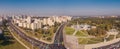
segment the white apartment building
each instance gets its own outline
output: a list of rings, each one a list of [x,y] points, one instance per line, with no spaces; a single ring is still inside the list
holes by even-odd
[[[50,26],[53,26],[54,25],[54,21],[52,19],[48,18],[47,20],[47,24]]]
[[[3,19],[4,18],[0,17],[0,25],[4,24],[3,23]]]
[[[22,27],[23,25],[23,23],[19,23],[18,26]]]
[[[42,22],[44,24],[42,25],[47,25],[47,19],[45,17]]]
[[[54,21],[60,23],[69,21],[73,18],[72,17],[68,16],[63,16],[57,17],[59,16],[54,16],[52,17]]]
[[[34,30],[35,28],[35,24],[33,23],[31,23],[31,29]]]
[[[71,17],[63,16],[65,17],[60,16],[62,17],[59,17],[55,16],[57,17],[54,16],[52,17],[44,18],[41,20],[37,18],[33,19],[30,17],[25,18],[17,17],[13,17],[13,22],[17,24],[19,24],[17,25],[24,28],[28,28],[33,30],[36,29],[42,28],[42,24],[43,25],[53,26],[55,23],[55,22],[59,23],[66,22],[71,19],[69,18]]]
[[[27,23],[24,22],[23,25],[24,29],[25,28],[27,27]]]
[[[31,23],[31,17],[27,17],[26,21],[28,22],[26,23]]]
[[[54,22],[61,23],[61,21],[59,17],[57,16],[53,16],[49,18],[53,19]]]
[[[30,23],[26,23],[26,25],[27,27],[25,28],[31,28],[31,24]]]
[[[75,25],[72,25],[71,28],[73,28],[77,30],[89,30],[93,28],[96,28],[96,26],[92,26],[85,24],[77,25],[79,24]]]

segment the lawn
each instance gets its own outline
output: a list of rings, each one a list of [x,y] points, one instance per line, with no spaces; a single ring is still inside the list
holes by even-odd
[[[78,43],[81,44],[94,44],[102,42],[104,42],[104,38],[102,37],[89,38],[85,37],[87,38],[78,38]],[[112,35],[108,37],[107,40],[108,41],[112,40],[113,38],[114,40],[114,35],[113,37]],[[81,35],[84,35],[82,34],[78,33]]]
[[[19,28],[22,29],[23,31],[26,31],[24,32],[27,35],[31,37],[34,37],[39,39],[41,39],[48,42],[51,42],[55,32],[56,31],[58,27],[50,27],[49,29],[45,30],[44,29],[38,29],[34,31],[28,29],[28,30],[26,28]],[[26,33],[25,32],[26,32]]]
[[[76,35],[74,35],[79,37],[80,36],[88,36],[88,34],[84,31],[77,31]]]
[[[87,44],[93,44],[98,43],[100,42],[96,41],[89,40]]]
[[[78,43],[81,44],[95,44],[101,42],[103,42],[103,39],[101,38],[78,38]]]
[[[107,39],[107,41],[113,40],[114,39],[114,35],[110,35]]]
[[[27,49],[19,43],[14,39],[14,42],[6,41],[6,45],[4,42],[0,44],[0,49]],[[3,43],[4,43],[4,44],[3,45]],[[9,44],[8,45],[8,43],[9,43]]]
[[[78,38],[78,43],[81,44],[87,44],[87,43],[89,39],[90,38]]]
[[[103,42],[103,39],[101,38],[90,38],[90,39],[87,44],[93,44]]]
[[[117,36],[117,38],[120,38],[120,32]]]
[[[98,41],[103,42],[103,38],[98,37],[96,38],[91,38],[91,40],[96,41]]]
[[[65,27],[65,31],[67,35],[72,35],[74,32],[76,30],[70,27]]]
[[[4,31],[4,39],[1,39],[0,42],[0,49],[27,49],[12,37],[14,36],[12,36],[7,28],[6,28],[2,31]]]

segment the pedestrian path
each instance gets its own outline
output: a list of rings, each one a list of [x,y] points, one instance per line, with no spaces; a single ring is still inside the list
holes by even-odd
[[[21,41],[16,37],[15,36],[12,31],[8,28],[10,31],[10,32],[15,39],[22,45],[27,49],[31,49],[27,46]]]
[[[74,31],[73,36],[77,33],[77,30],[75,30],[75,33]]]

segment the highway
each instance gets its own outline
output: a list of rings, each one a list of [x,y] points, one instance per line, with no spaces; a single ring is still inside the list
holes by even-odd
[[[21,31],[17,28],[10,22],[9,21],[9,25],[11,29],[12,30],[16,33],[22,38],[34,46],[39,47],[41,49],[66,49],[63,44],[63,30],[66,23],[63,23],[60,27],[56,33],[55,38],[53,44],[48,44],[41,41],[39,41],[35,39],[28,36]],[[119,49],[120,47],[120,40],[119,42],[111,44],[106,46],[95,48],[92,49]]]
[[[53,44],[48,44],[41,41],[39,41],[35,39],[28,36],[21,31],[17,28],[10,22],[9,21],[9,25],[11,29],[11,30],[18,34],[19,36],[34,46],[39,47],[41,49],[67,49],[63,46],[62,41],[63,43],[63,29],[65,25],[66,24],[61,25],[57,32],[55,36],[55,39]]]
[[[66,23],[64,23],[64,25],[63,23],[57,32],[55,37],[54,42],[52,45],[56,46],[54,47],[59,47],[61,49],[66,49],[63,45],[63,30]]]
[[[107,45],[102,47],[94,48],[92,49],[120,49],[120,41],[109,45]]]

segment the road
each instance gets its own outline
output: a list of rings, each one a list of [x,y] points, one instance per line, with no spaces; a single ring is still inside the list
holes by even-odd
[[[31,49],[27,46],[21,41],[10,31],[10,32],[15,39],[22,45],[27,49]]]
[[[55,36],[54,43],[52,45],[55,47],[59,47],[55,49],[66,49],[63,45],[63,30],[66,23],[64,23],[64,25],[63,23],[57,32]]]
[[[56,33],[55,39],[53,44],[47,44],[41,41],[39,41],[35,39],[28,36],[21,31],[17,28],[10,22],[9,21],[9,25],[11,29],[15,32],[22,38],[33,45],[34,46],[39,47],[41,49],[67,49],[63,46],[62,41],[63,43],[63,29],[65,25],[66,24],[61,25],[57,32]]]
[[[92,49],[120,49],[120,41],[106,46],[95,48]]]

